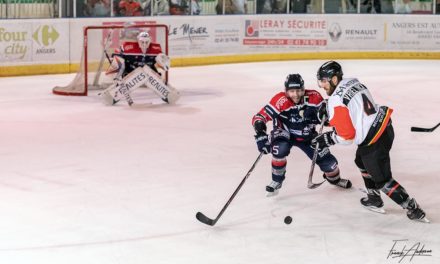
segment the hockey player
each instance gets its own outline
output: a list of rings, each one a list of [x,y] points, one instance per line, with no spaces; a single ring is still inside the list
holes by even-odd
[[[356,153],[355,162],[361,173],[367,190],[367,197],[362,198],[360,202],[365,207],[374,211],[384,213],[380,190],[388,196],[395,202],[407,210],[408,219],[415,220],[428,221],[425,217],[425,212],[420,208],[415,199],[410,197],[402,185],[395,180],[392,176],[389,153],[394,139],[394,132],[390,116],[394,110],[385,106],[377,105],[373,99],[367,87],[354,78],[343,78],[343,72],[340,64],[334,61],[328,61],[319,68],[317,73],[318,85],[325,90],[329,96],[327,108],[322,107],[319,112],[319,119],[327,115],[330,124],[335,130],[323,133],[312,140],[312,145],[325,148],[335,144],[347,145],[353,142],[358,145]]]
[[[126,41],[117,49],[113,55],[112,55],[114,59],[119,59],[125,62],[123,67],[118,69],[118,73],[123,77],[135,69],[147,65],[155,71],[159,73],[159,69],[167,71],[169,68],[169,58],[166,54],[162,53],[161,45],[157,43],[153,43],[150,34],[147,32],[142,31],[136,36],[134,40],[130,40]]]
[[[267,196],[272,196],[277,194],[285,178],[287,158],[293,146],[300,148],[311,160],[313,157],[314,149],[310,146],[310,141],[317,133],[315,129],[315,125],[321,123],[317,119],[317,114],[318,108],[323,100],[322,96],[316,90],[308,90],[304,88],[304,82],[300,74],[289,74],[284,82],[285,91],[277,93],[266,106],[261,109],[252,119],[252,124],[255,130],[256,134],[255,138],[259,151],[265,154],[272,153],[272,182],[266,188]],[[328,148],[322,148],[319,152],[316,163],[324,173],[324,178],[331,184],[344,188],[350,188],[352,184],[349,180],[341,179],[337,160],[330,152]],[[267,128],[266,123],[270,121],[274,122],[270,140],[266,132]]]
[[[127,75],[140,68],[147,66],[153,70],[159,76],[164,76],[166,71],[168,71],[170,66],[170,60],[168,56],[162,52],[160,44],[156,43],[152,43],[152,39],[148,32],[140,31],[133,40],[133,32],[138,32],[138,29],[127,29],[124,38],[128,40],[123,43],[120,48],[116,50],[114,54],[112,54],[113,60],[106,74],[111,74],[116,73],[114,79],[116,83],[116,87],[110,87],[102,94],[107,104],[116,104],[123,96],[128,102],[130,106],[133,102],[129,94],[137,87],[124,87],[124,85],[130,82],[124,79]],[[159,94],[164,101],[168,103],[167,96],[169,94],[162,91],[166,88],[160,88]],[[141,79],[137,75],[131,78],[132,82]],[[142,85],[143,83],[137,81],[136,85]],[[157,80],[155,80],[152,85],[156,85]]]

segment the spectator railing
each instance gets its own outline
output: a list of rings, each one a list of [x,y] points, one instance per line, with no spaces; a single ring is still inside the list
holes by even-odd
[[[17,18],[51,18],[56,17],[56,0],[0,0],[0,19]]]

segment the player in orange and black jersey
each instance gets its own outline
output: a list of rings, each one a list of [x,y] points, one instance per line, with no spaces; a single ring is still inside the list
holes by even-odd
[[[312,140],[312,145],[318,145],[318,147],[329,147],[336,144],[349,145],[354,142],[358,146],[356,151],[355,162],[360,171],[364,181],[367,193],[367,197],[362,198],[360,202],[366,208],[379,213],[384,213],[384,205],[380,192],[384,193],[403,208],[407,210],[408,219],[429,222],[424,212],[414,198],[410,196],[406,190],[393,176],[391,169],[390,153],[394,139],[394,131],[391,119],[392,109],[383,105],[376,104],[368,88],[356,78],[343,78],[343,73],[341,65],[334,61],[328,61],[319,68],[317,73],[318,85],[323,89],[329,97],[327,107],[321,109],[327,110],[318,112],[320,116],[328,116],[329,124],[334,130],[321,134]]]

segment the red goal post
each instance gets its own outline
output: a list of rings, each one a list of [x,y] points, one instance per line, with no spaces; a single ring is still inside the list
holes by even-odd
[[[87,96],[90,90],[104,89],[113,83],[113,76],[107,76],[105,72],[109,66],[111,57],[115,49],[119,48],[123,41],[127,41],[127,32],[134,31],[132,32],[147,31],[152,38],[152,42],[160,44],[163,53],[168,54],[168,26],[161,24],[143,23],[137,23],[126,26],[123,22],[117,23],[112,22],[99,26],[88,26],[83,29],[83,47],[79,70],[73,80],[67,86],[57,86],[52,89],[53,93],[59,95],[82,96]],[[165,74],[165,81],[168,82],[168,71]],[[128,40],[132,40],[133,36]]]

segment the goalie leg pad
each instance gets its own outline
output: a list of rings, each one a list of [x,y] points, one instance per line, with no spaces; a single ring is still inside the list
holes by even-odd
[[[116,100],[114,97],[116,92],[113,91],[116,86],[117,85],[112,85],[101,93],[99,94],[103,100],[103,103],[108,106],[116,104],[119,100]]]
[[[170,104],[174,104],[180,98],[180,94],[175,88],[170,85],[165,84],[161,77],[149,67],[144,65],[143,70],[146,76],[145,82],[146,86],[154,91],[161,99]]]
[[[131,99],[130,95],[133,91],[141,86],[145,83],[147,77],[145,73],[142,68],[137,68],[123,78],[120,84],[115,84],[109,87],[101,94],[104,100],[104,104],[109,105],[113,105],[119,101],[123,98],[127,101],[129,105],[133,104],[133,100]]]

